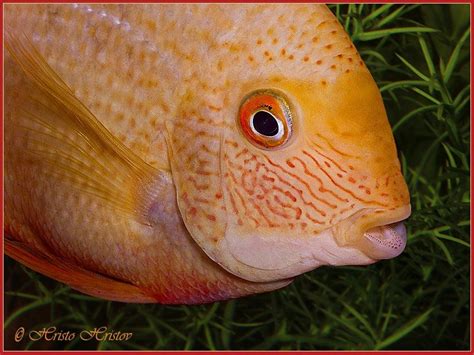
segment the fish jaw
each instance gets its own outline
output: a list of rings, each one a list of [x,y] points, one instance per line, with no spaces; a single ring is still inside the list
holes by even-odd
[[[293,277],[324,265],[340,266],[345,265],[368,265],[382,259],[388,259],[398,256],[404,249],[406,245],[406,230],[401,221],[407,218],[411,211],[410,205],[386,211],[372,209],[360,210],[352,216],[340,222],[335,226],[305,238],[298,238],[284,234],[266,233],[262,230],[243,233],[237,226],[229,227],[219,257],[223,262],[221,266],[238,263],[241,267],[234,267],[231,272],[244,279],[257,282]]]

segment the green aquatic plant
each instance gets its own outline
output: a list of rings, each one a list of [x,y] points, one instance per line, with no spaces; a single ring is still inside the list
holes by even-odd
[[[136,305],[105,301],[84,295],[34,272],[5,257],[5,349],[289,349],[293,350],[304,349],[468,349],[470,341],[469,317],[470,193],[470,107],[469,5],[382,4],[329,5],[348,32],[380,87],[395,136],[404,174],[410,189],[413,213],[407,223],[408,244],[405,252],[397,258],[365,267],[323,267],[301,276],[290,286],[275,292],[201,306]],[[125,341],[83,341],[78,337],[71,341],[32,341],[26,337],[15,343],[15,332],[22,326],[26,331],[52,327],[62,331],[76,332],[106,326],[109,331],[131,332],[133,337]]]

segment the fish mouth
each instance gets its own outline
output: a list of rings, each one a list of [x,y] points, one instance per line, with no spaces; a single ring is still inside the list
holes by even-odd
[[[371,264],[381,259],[388,259],[399,255],[406,246],[406,232],[402,222],[411,214],[410,204],[404,206],[390,209],[366,208],[359,210],[349,217],[315,235],[307,236],[303,238],[289,238],[286,233],[276,234],[271,230],[271,234],[265,235],[260,231],[241,231],[239,226],[229,224],[222,245],[219,264],[234,275],[253,282],[265,282],[294,277],[323,265],[364,265]]]
[[[363,250],[365,254],[374,259],[388,259],[393,258],[401,254],[405,248],[407,239],[406,233],[406,229],[403,222],[398,222],[392,224],[375,227],[370,229],[363,234],[362,242],[364,245]]]
[[[334,236],[339,245],[355,247],[361,251],[371,259],[377,260],[394,258],[402,253],[406,246],[407,240],[407,234],[403,221],[407,219],[411,213],[411,205],[407,205],[396,208],[388,210],[378,209],[365,209],[358,212],[334,228]]]

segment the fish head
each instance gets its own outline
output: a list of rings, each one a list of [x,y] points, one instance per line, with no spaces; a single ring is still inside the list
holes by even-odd
[[[232,46],[238,52],[241,63],[224,65],[225,76],[212,71],[216,82],[222,77],[219,94],[202,92],[203,100],[197,100],[197,90],[186,95],[181,107],[186,107],[170,134],[173,177],[176,184],[179,208],[188,231],[210,258],[235,275],[251,281],[264,282],[293,277],[322,265],[362,265],[398,256],[406,245],[406,233],[402,221],[411,214],[408,189],[402,174],[392,133],[379,89],[344,29],[327,8],[316,7],[317,11],[306,12],[297,7],[294,18],[301,23],[262,29],[255,35],[235,40]],[[258,18],[251,18],[256,23],[263,23]]]

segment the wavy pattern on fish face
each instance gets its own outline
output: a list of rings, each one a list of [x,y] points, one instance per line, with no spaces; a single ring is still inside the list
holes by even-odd
[[[364,208],[375,208],[384,209],[395,208],[401,205],[401,197],[389,195],[383,191],[391,182],[402,181],[400,172],[395,170],[393,174],[375,179],[354,171],[354,167],[345,163],[343,159],[338,162],[327,154],[321,153],[322,148],[316,149],[314,145],[300,151],[299,155],[290,155],[282,157],[283,153],[272,154],[272,152],[252,152],[244,145],[228,140],[226,153],[224,157],[227,168],[225,173],[228,196],[234,214],[233,223],[252,229],[257,228],[275,228],[287,230],[289,238],[306,235],[316,235],[323,230],[336,224],[341,220]]]
[[[255,281],[294,275],[328,263],[334,265],[349,264],[356,265],[374,262],[364,256],[366,246],[363,241],[363,232],[374,226],[387,224],[407,217],[406,205],[407,201],[406,186],[398,166],[380,175],[373,175],[371,169],[346,162],[347,158],[324,145],[324,139],[317,144],[306,139],[302,145],[294,142],[295,146],[273,151],[261,151],[248,144],[239,144],[236,140],[225,139],[224,170],[225,198],[227,205],[227,226],[225,239],[229,255],[222,253],[232,272]],[[332,242],[335,238],[338,245]]]

